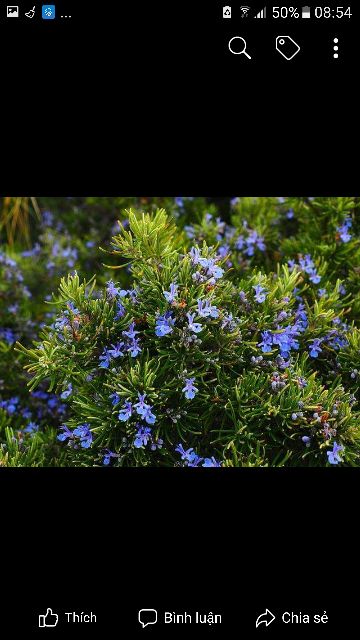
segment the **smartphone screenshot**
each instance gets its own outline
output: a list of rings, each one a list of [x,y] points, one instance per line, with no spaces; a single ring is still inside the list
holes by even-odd
[[[358,572],[356,511],[360,469],[360,195],[357,154],[359,146],[357,85],[359,10],[355,2],[340,6],[337,2],[275,3],[207,2],[95,3],[75,2],[0,4],[1,108],[0,241],[0,358],[1,622],[6,636],[41,637],[203,638],[326,637],[339,631],[348,636],[357,628],[356,577]]]

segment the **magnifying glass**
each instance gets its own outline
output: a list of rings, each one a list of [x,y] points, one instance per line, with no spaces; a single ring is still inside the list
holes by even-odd
[[[230,52],[237,55],[244,54],[249,59],[251,59],[251,57],[246,51],[246,46],[247,46],[246,42],[244,38],[239,36],[234,36],[236,37],[231,38],[228,45]]]

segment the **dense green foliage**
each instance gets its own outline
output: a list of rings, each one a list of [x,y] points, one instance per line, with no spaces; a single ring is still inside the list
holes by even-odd
[[[0,264],[1,325],[0,332],[0,464],[8,466],[45,465],[180,466],[359,466],[360,432],[358,402],[360,363],[359,310],[360,226],[357,202],[351,198],[237,198],[227,202],[208,202],[204,199],[122,199],[75,200],[67,207],[64,201],[47,203],[56,211],[50,225],[43,222],[31,249],[3,248]],[[113,206],[124,223],[114,227]]]

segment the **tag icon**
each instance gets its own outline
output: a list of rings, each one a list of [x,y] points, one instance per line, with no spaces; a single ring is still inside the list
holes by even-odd
[[[300,46],[289,36],[276,36],[276,49],[286,60],[290,60],[295,57],[300,50]]]

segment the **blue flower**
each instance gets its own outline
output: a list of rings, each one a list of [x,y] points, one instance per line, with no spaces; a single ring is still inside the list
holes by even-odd
[[[150,405],[147,405],[144,401],[146,397],[146,394],[140,394],[138,391],[138,396],[139,402],[134,405],[135,408],[138,414],[138,415],[143,416],[146,410],[146,408]]]
[[[5,400],[0,402],[0,408],[1,408],[7,411],[9,415],[11,415],[17,411],[17,406],[19,402],[19,397],[13,397],[7,401]]]
[[[336,229],[342,242],[345,243],[349,242],[351,240],[352,236],[349,232],[349,230],[352,226],[352,222],[350,217],[346,217],[342,225]]]
[[[193,378],[189,378],[185,380],[185,385],[182,391],[185,392],[185,396],[188,400],[193,399],[198,391],[198,388],[193,384],[195,379],[194,376]]]
[[[318,284],[320,282],[321,278],[317,273],[315,265],[309,254],[307,254],[303,257],[300,257],[299,262],[300,268],[306,273],[310,276],[310,281],[314,283],[314,284]]]
[[[293,209],[290,209],[286,214],[286,218],[289,219],[293,219],[294,217],[294,213]]]
[[[109,396],[110,400],[111,398],[112,404],[113,406],[117,405],[121,400],[121,397],[116,393],[114,393]]]
[[[106,347],[101,355],[100,354],[99,360],[100,362],[99,367],[102,368],[108,368],[110,364],[111,359],[111,355],[109,353],[107,348]]]
[[[69,383],[67,388],[60,396],[63,400],[68,398],[71,394],[73,390],[72,385],[73,384]]]
[[[194,239],[196,234],[195,231],[194,227],[191,225],[185,225],[184,227],[184,231],[185,231],[189,239]]]
[[[135,324],[134,322],[131,322],[127,331],[122,331],[122,335],[123,335],[131,339],[135,338],[139,331],[134,330]]]
[[[212,306],[209,300],[208,299],[202,300],[204,299],[200,299],[196,302],[198,302],[198,310],[197,312],[200,317],[208,317],[217,318],[219,315],[219,311],[216,306]]]
[[[192,313],[187,313],[188,322],[188,326],[189,330],[194,332],[195,333],[199,333],[202,329],[203,328],[201,324],[199,323],[194,322],[195,313],[191,314]]]
[[[124,342],[120,342],[115,345],[113,344],[111,345],[112,349],[108,349],[107,354],[109,356],[112,358],[124,357],[124,353],[122,351],[122,350],[124,346]]]
[[[115,453],[108,449],[105,449],[104,453],[103,462],[104,465],[109,465],[110,463],[111,458],[118,457],[119,457],[118,454]]]
[[[119,288],[115,286],[114,282],[112,281],[110,281],[106,283],[106,289],[107,293],[110,298],[115,298],[119,293]]]
[[[126,401],[123,406],[118,415],[119,420],[124,422],[128,420],[131,416],[133,410],[132,403],[128,401]]]
[[[173,330],[173,325],[175,324],[175,320],[172,317],[171,313],[168,312],[163,315],[159,315],[156,319],[155,332],[156,336],[161,337],[170,334]]]
[[[172,303],[175,301],[177,295],[178,285],[179,284],[171,283],[170,286],[170,291],[164,291],[164,296],[167,301],[167,302]]]
[[[189,252],[189,255],[191,259],[192,264],[195,265],[199,264],[199,263],[201,256],[200,249],[199,251],[198,247],[192,247]]]
[[[146,405],[146,408],[143,414],[142,415],[143,419],[149,424],[154,424],[156,420],[156,418],[155,414],[152,413],[150,405]]]
[[[268,292],[264,290],[266,289],[259,284],[257,285],[252,287],[255,291],[255,298],[256,302],[260,303],[264,302],[268,293]]]
[[[82,448],[88,448],[92,445],[93,437],[92,433],[89,428],[90,424],[86,423],[82,425],[80,425],[74,429],[73,434],[75,436],[80,438],[80,443]]]
[[[266,248],[263,237],[258,234],[255,230],[250,231],[248,236],[245,240],[245,244],[247,245],[247,249],[245,250],[245,254],[250,257],[254,255],[254,249],[257,248],[262,252],[266,250]]]
[[[203,467],[220,467],[222,466],[220,462],[218,461],[213,457],[209,458],[205,458],[203,463],[202,466]]]
[[[139,340],[138,338],[134,338],[130,344],[128,345],[127,350],[133,358],[134,357],[135,357],[142,351],[139,345]]]
[[[17,339],[17,338],[14,332],[9,328],[1,328],[0,331],[0,338],[4,339],[9,345],[11,345],[15,343]]]
[[[26,427],[23,431],[27,433],[31,433],[31,434],[38,431],[39,429],[39,425],[31,421],[30,421]]]
[[[272,345],[273,337],[270,331],[267,330],[261,333],[262,341],[258,343],[257,347],[258,346],[262,346],[262,352],[265,353],[271,352],[272,348]]]
[[[115,321],[118,320],[124,316],[126,312],[125,307],[119,302],[117,302],[116,313],[115,317]]]
[[[333,450],[331,451],[327,451],[328,461],[331,464],[338,464],[339,462],[343,462],[342,457],[341,459],[339,453],[344,450],[344,446],[338,445],[334,440],[333,446]]]
[[[318,338],[313,340],[311,345],[309,345],[309,348],[310,356],[314,358],[317,358],[319,353],[323,350],[322,349],[320,346],[320,345],[323,340],[322,338],[318,339]]]
[[[151,428],[147,427],[140,426],[136,434],[135,435],[135,439],[133,443],[135,447],[136,448],[140,448],[147,445],[148,442],[151,438]]]
[[[184,450],[183,444],[179,444],[175,449],[175,451],[179,452],[181,455],[182,460],[184,461],[186,466],[194,467],[198,466],[203,459],[199,457],[196,453],[193,448],[189,448],[188,450]]]
[[[206,263],[207,276],[211,276],[214,280],[218,280],[219,279],[223,276],[224,272],[224,270],[216,264],[215,259],[209,258],[211,259],[200,259],[200,264]]]
[[[68,428],[66,424],[62,425],[61,424],[60,429],[64,432],[57,436],[57,439],[62,442],[68,439],[71,440],[73,440],[74,436],[73,434]]]

